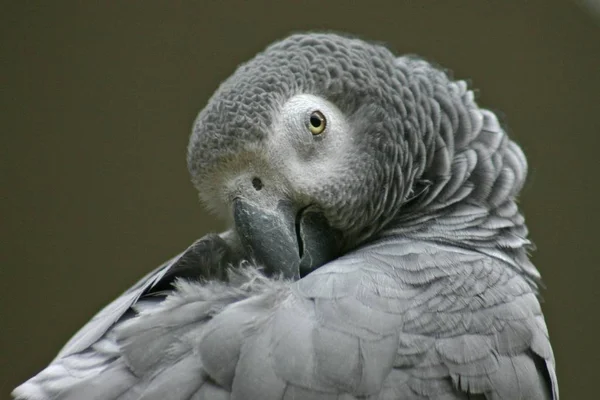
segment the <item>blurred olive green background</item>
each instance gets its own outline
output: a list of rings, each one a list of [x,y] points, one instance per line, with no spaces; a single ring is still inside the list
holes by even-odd
[[[409,1],[353,3],[349,1],[276,3],[244,2],[147,2],[94,5],[90,2],[2,2],[0,9],[1,216],[0,311],[0,398],[6,398],[12,388],[44,367],[71,335],[99,309],[147,272],[204,234],[223,227],[202,209],[189,180],[185,163],[186,144],[193,119],[215,89],[236,67],[274,40],[296,31],[322,29],[349,32],[364,38],[388,43],[397,53],[417,53],[453,70],[457,78],[469,78],[480,91],[479,104],[503,112],[513,137],[523,146],[530,163],[530,176],[521,201],[537,249],[533,259],[545,278],[544,307],[558,364],[559,383],[563,398],[593,398],[600,361],[600,301],[598,184],[600,180],[600,24],[590,11],[566,0],[562,2]]]

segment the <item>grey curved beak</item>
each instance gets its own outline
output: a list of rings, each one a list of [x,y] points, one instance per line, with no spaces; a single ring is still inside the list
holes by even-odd
[[[289,279],[297,280],[330,261],[338,257],[341,244],[341,236],[340,232],[330,227],[326,219],[322,213],[311,207],[301,210],[294,209],[292,202],[281,200],[274,209],[269,209],[248,200],[239,198],[234,200],[233,209],[235,228],[243,246],[256,260],[262,264],[269,275],[280,274]]]

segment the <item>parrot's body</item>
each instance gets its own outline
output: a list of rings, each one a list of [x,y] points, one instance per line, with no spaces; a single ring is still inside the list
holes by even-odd
[[[273,45],[243,66],[219,88],[196,122],[188,153],[190,171],[204,201],[230,221],[232,229],[220,235],[208,235],[146,277],[101,312],[69,342],[50,366],[12,392],[18,399],[197,399],[559,399],[553,354],[537,295],[539,274],[528,258],[527,228],[514,200],[526,177],[527,161],[518,146],[508,138],[492,112],[478,108],[464,82],[455,82],[426,62],[412,57],[397,57],[381,46],[331,34],[294,35]]]

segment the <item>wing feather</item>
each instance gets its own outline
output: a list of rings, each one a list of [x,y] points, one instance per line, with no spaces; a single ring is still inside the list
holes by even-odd
[[[16,392],[29,399],[79,398],[85,389],[86,398],[111,399],[285,399],[462,399],[471,398],[558,399],[554,362],[546,328],[534,290],[520,275],[497,258],[444,245],[396,239],[342,257],[296,282],[267,278],[251,268],[229,282],[177,282],[175,290],[162,301],[145,305],[146,297],[138,298],[140,313],[119,322],[88,349],[61,358],[40,374],[42,381],[28,382]]]

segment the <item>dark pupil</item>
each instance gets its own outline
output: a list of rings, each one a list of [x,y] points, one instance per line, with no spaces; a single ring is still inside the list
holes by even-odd
[[[322,122],[320,118],[318,116],[314,115],[310,117],[310,123],[313,127],[317,128],[321,126]]]

